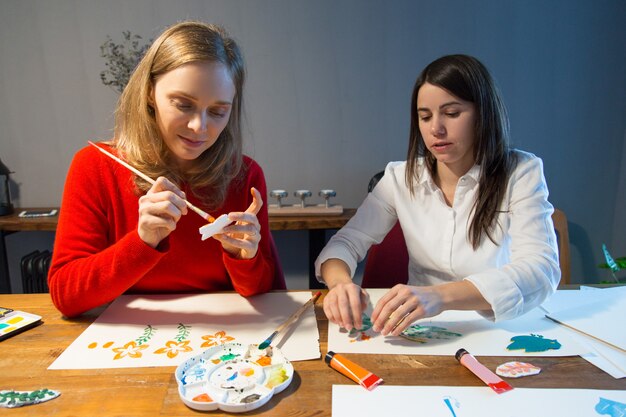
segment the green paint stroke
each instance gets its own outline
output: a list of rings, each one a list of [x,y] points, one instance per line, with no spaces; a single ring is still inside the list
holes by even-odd
[[[184,324],[180,323],[179,323],[177,327],[178,332],[175,338],[174,338],[177,342],[181,342],[187,339],[190,333],[191,327],[192,326],[185,326]]]
[[[157,329],[151,326],[152,325],[147,325],[144,329],[144,331],[142,335],[136,339],[134,340],[136,341],[138,346],[139,346],[148,341],[153,337],[156,332]]]
[[[356,329],[354,328],[350,330],[349,335],[351,337],[356,337],[359,333],[364,332],[370,329],[373,325],[371,319],[367,314],[363,314],[362,317],[362,328],[360,329]]]
[[[598,403],[595,407],[595,411],[600,415],[607,415],[613,417],[621,417],[626,416],[626,404],[621,403],[600,397]]]
[[[436,326],[424,326],[417,324],[413,324],[404,330],[400,335],[409,340],[421,343],[426,343],[430,340],[436,339],[443,340],[447,340],[462,336],[462,334],[450,331],[445,328]]]
[[[226,361],[234,359],[239,356],[241,355],[237,354],[229,353],[224,355],[223,355],[218,358],[222,361]]]
[[[548,350],[557,350],[561,348],[561,344],[555,339],[546,339],[541,335],[532,334],[528,335],[522,335],[511,337],[511,344],[506,348],[509,350],[523,350],[527,353],[544,352]]]
[[[60,392],[47,389],[43,389],[34,391],[0,391],[0,407],[12,408],[44,402],[55,398],[59,396]]]

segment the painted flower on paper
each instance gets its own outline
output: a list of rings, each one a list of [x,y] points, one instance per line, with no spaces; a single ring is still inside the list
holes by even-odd
[[[112,348],[112,349],[116,354],[113,359],[116,360],[126,357],[133,358],[142,358],[142,350],[146,349],[149,345],[144,344],[139,346],[135,341],[131,341],[127,343],[122,347]]]
[[[158,349],[153,353],[157,354],[161,354],[166,353],[169,358],[175,358],[179,353],[183,353],[192,351],[194,349],[189,345],[190,341],[188,339],[191,330],[191,326],[187,326],[181,323],[179,323],[177,327],[177,334],[173,340],[166,342],[166,346]]]
[[[224,331],[219,331],[212,335],[208,335],[202,336],[202,339],[207,340],[200,347],[211,347],[223,344],[235,340],[235,338],[227,335]]]
[[[180,342],[173,340],[169,340],[171,341],[166,342],[166,346],[158,349],[153,353],[157,354],[161,354],[166,353],[169,358],[175,358],[179,353],[183,353],[192,351],[193,349],[192,347],[188,346],[190,342],[189,340],[185,340]]]

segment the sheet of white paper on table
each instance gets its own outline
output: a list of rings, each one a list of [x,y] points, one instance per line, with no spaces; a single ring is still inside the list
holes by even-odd
[[[379,386],[370,392],[357,385],[332,385],[332,417],[357,417],[393,415],[395,417],[413,416],[444,417],[491,417],[566,416],[590,416],[607,415],[611,416],[622,415],[610,409],[605,413],[600,413],[596,407],[610,407],[612,403],[618,403],[617,409],[626,407],[626,390],[556,389],[538,389],[516,388],[503,394],[497,394],[487,387],[405,386]]]
[[[335,324],[329,322],[328,335],[328,350],[347,353],[392,354],[436,355],[454,355],[459,348],[463,347],[475,356],[572,356],[587,353],[588,349],[577,343],[562,327],[545,317],[543,310],[537,308],[520,317],[512,320],[496,323],[489,321],[473,311],[447,311],[435,317],[420,320],[416,322],[425,326],[437,326],[462,335],[445,340],[430,340],[424,344],[399,337],[383,336],[370,330],[366,334],[371,337],[366,340],[357,340]],[[539,334],[545,339],[556,339],[561,345],[560,349],[541,352],[526,352],[522,350],[507,350],[513,336]],[[388,289],[367,289],[373,307]],[[367,314],[371,314],[371,305]]]
[[[223,214],[216,219],[211,223],[205,225],[199,228],[199,232],[202,236],[201,240],[206,240],[214,235],[222,232],[224,228],[233,222],[229,219],[227,214]]]
[[[246,298],[234,293],[183,295],[123,295],[118,298],[50,365],[49,369],[87,369],[162,366],[175,366],[187,359],[201,353],[212,345],[233,341],[245,344],[260,344],[285,320],[312,297],[311,291],[270,293]],[[320,357],[319,336],[314,308],[306,310],[297,322],[275,338],[272,346],[279,348],[290,361],[316,359]]]
[[[578,291],[583,301],[577,305],[571,305],[563,309],[547,312],[548,316],[579,331],[602,340],[626,352],[626,333],[624,329],[623,320],[626,315],[626,287],[617,287],[609,289],[604,289],[596,291]]]
[[[581,333],[562,326],[574,338],[588,349],[590,353],[582,354],[581,357],[610,375],[617,379],[626,377],[626,354],[622,351]],[[548,313],[555,312],[572,308],[586,309],[585,305],[594,302],[600,297],[604,297],[601,291],[621,291],[623,295],[626,295],[626,287],[618,287],[602,289],[591,287],[581,287],[581,290],[559,290],[545,303],[541,307]]]

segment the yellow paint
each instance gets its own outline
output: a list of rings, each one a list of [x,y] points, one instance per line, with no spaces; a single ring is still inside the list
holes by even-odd
[[[97,347],[97,342],[93,342],[89,344],[88,347],[89,349],[93,349]]]
[[[108,348],[112,346],[114,342],[111,341],[106,343],[103,346],[103,348]]]
[[[6,322],[10,324],[15,324],[25,319],[23,317],[17,316],[18,317],[14,317],[7,320]]]

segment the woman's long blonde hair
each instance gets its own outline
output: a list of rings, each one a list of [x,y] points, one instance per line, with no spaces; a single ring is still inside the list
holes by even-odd
[[[242,135],[241,130],[242,96],[245,73],[243,58],[238,46],[222,27],[198,22],[189,21],[176,24],[166,29],[153,43],[134,71],[118,102],[115,114],[115,128],[114,145],[125,160],[152,178],[163,176],[180,185],[185,182],[194,194],[210,209],[217,208],[224,202],[229,185],[240,173],[242,166]],[[156,123],[154,110],[148,101],[157,77],[185,64],[198,61],[219,62],[228,69],[236,90],[229,121],[213,146],[193,161],[191,168],[181,171],[173,161],[168,148],[165,144]],[[151,186],[136,176],[135,183],[140,192],[146,192]]]

